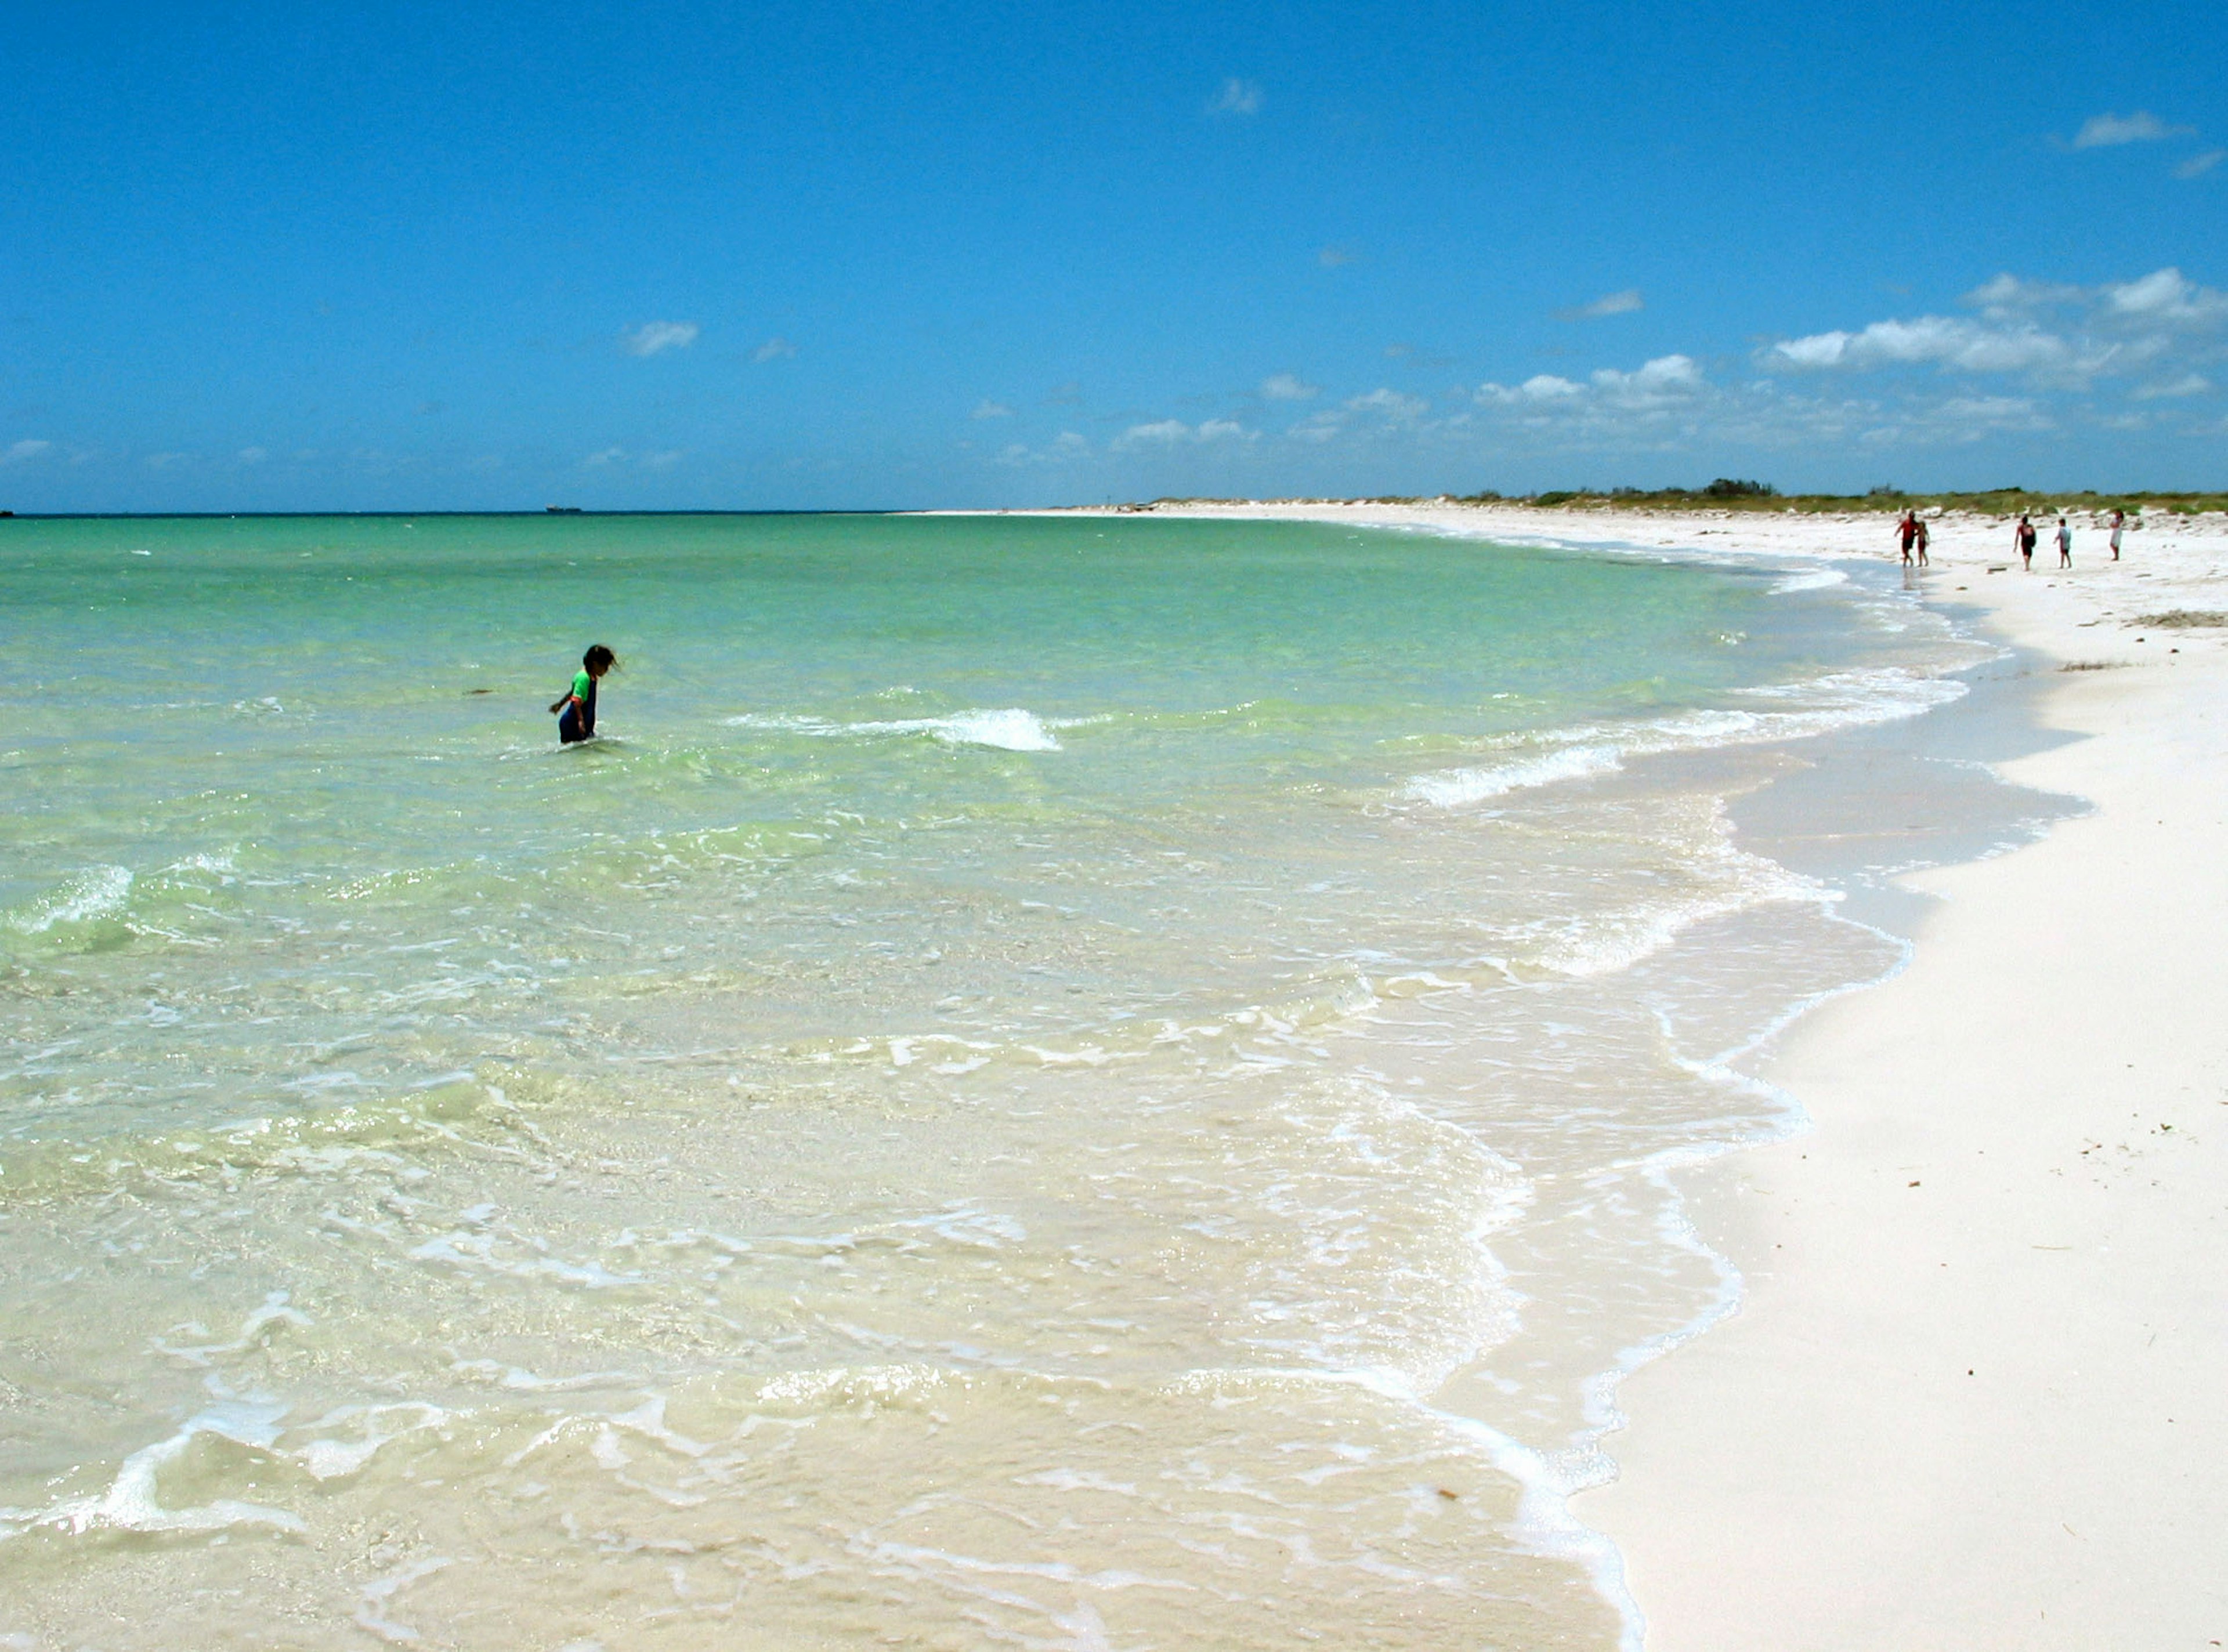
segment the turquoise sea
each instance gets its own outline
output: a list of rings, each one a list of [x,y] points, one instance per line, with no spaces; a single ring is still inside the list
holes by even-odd
[[[1786,1107],[1729,1061],[1809,999],[1892,967],[1900,943],[1845,916],[1833,879],[1758,852],[1732,813],[1842,741],[1950,706],[1988,650],[1873,571],[1550,548],[1303,524],[1073,518],[816,516],[17,520],[0,525],[0,637],[10,669],[0,743],[0,1645],[546,1648],[1616,1646],[1634,1631],[1615,1556],[1569,1515],[1565,1494],[1600,1476],[1615,1375],[1722,1312],[1733,1285],[1679,1216],[1670,1169],[1784,1124]],[[591,641],[615,648],[595,743],[560,749],[547,711]]]

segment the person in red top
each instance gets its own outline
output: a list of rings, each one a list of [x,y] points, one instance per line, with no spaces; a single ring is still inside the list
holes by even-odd
[[[1914,510],[1908,509],[1898,525],[1903,562],[1906,566],[1912,563],[1914,545],[1921,531],[1917,523]]]

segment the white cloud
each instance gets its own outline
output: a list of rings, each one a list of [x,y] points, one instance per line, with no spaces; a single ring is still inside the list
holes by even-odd
[[[1000,463],[1014,467],[1052,465],[1078,461],[1090,455],[1090,444],[1085,437],[1073,431],[1063,431],[1046,448],[1034,450],[1025,443],[1016,442],[1007,445],[997,456]]]
[[[1015,411],[1008,406],[986,398],[974,408],[970,417],[976,420],[1011,418]]]
[[[752,362],[761,364],[781,359],[794,358],[797,353],[797,347],[784,337],[775,336],[765,341],[752,354]]]
[[[1859,330],[1838,329],[1779,341],[1757,353],[1757,363],[1769,372],[1853,372],[1930,365],[1949,373],[2018,375],[2033,389],[2078,390],[2103,377],[2142,377],[2154,386],[2172,383],[2228,355],[2218,335],[2228,328],[2228,292],[2200,285],[2171,265],[2132,280],[2083,287],[2031,281],[2004,273],[1966,295],[1966,302],[1981,311],[1977,317],[1931,315],[1876,322]]]
[[[643,456],[640,462],[644,468],[661,470],[671,469],[685,456],[685,450],[674,450]]]
[[[2206,326],[2228,317],[2228,294],[2191,283],[2177,268],[2167,267],[2131,283],[2107,284],[2100,290],[2107,308],[2116,315],[2140,317],[2180,325]]]
[[[1920,415],[1916,433],[1935,435],[1961,441],[1978,440],[1988,435],[2005,431],[2032,431],[2052,429],[2053,422],[2032,399],[2007,397],[1961,397],[1950,399]]]
[[[1779,342],[1764,353],[1764,366],[1804,370],[1848,368],[1860,370],[1887,365],[1934,362],[1969,372],[2012,372],[2062,364],[2072,356],[2065,340],[2030,325],[1985,325],[1960,318],[1925,316],[1908,321],[1894,320],[1875,322],[1856,333],[1837,330]]]
[[[0,463],[21,463],[36,458],[50,450],[52,443],[45,439],[26,439],[17,440],[0,455]]]
[[[1543,409],[1590,404],[1633,413],[1664,409],[1706,392],[1709,387],[1698,363],[1687,355],[1675,354],[1649,360],[1631,373],[1606,368],[1597,370],[1585,384],[1552,374],[1538,374],[1513,387],[1489,381],[1477,388],[1474,399],[1487,406]]]
[[[1695,358],[1677,353],[1649,359],[1631,371],[1602,367],[1581,380],[1541,373],[1514,386],[1489,381],[1478,386],[1472,398],[1491,427],[1508,437],[1566,450],[1671,450],[1705,437],[1745,443],[1783,444],[1787,422],[1758,419],[1749,411],[1749,401],[1777,394],[1768,382],[1732,392],[1712,384]]]
[[[1585,386],[1558,375],[1536,374],[1514,388],[1489,381],[1478,388],[1475,398],[1482,404],[1504,405],[1550,403],[1585,395]]]
[[[628,456],[624,449],[614,446],[586,456],[582,462],[590,466],[604,466],[624,462]]]
[[[2144,386],[2132,392],[2136,399],[2176,399],[2204,394],[2212,389],[2212,382],[2202,375],[2193,372],[2169,381]]]
[[[2174,175],[2177,179],[2192,180],[2205,175],[2228,157],[2228,150],[2214,149],[2192,156],[2174,167]]]
[[[1601,368],[1591,375],[1591,386],[1600,395],[1629,408],[1651,407],[1689,397],[1704,388],[1705,381],[1698,364],[1685,354],[1674,354],[1648,360],[1642,367],[1629,373]]]
[[[1172,418],[1130,426],[1110,444],[1114,451],[1127,451],[1152,447],[1168,448],[1181,444],[1254,440],[1257,435],[1233,420],[1207,420],[1195,428]]]
[[[1963,302],[1982,310],[1988,318],[1999,321],[2027,315],[2040,309],[2078,303],[2086,297],[2084,288],[2024,279],[2006,272],[1966,295]]]
[[[260,446],[248,446],[238,450],[237,457],[241,462],[251,465],[261,463],[268,458],[267,450]]]
[[[1783,365],[1802,369],[1821,369],[1846,365],[1853,335],[1844,330],[1835,330],[1781,341],[1771,347],[1770,365]]]
[[[1181,421],[1171,418],[1130,426],[1116,441],[1116,447],[1129,448],[1144,445],[1168,445],[1185,440],[1191,436],[1191,428]]]
[[[2066,443],[2134,422],[2157,431],[2211,432],[2218,399],[2228,387],[2228,295],[2168,266],[2127,280],[2074,287],[2002,274],[1975,289],[1950,313],[1896,316],[1766,344],[1745,364],[1706,369],[1703,356],[1677,352],[1580,373],[1542,373],[1430,400],[1389,387],[1332,399],[1294,373],[1278,373],[1256,386],[1262,404],[1292,404],[1281,440],[1292,463],[1311,450],[1398,452],[1417,460],[1473,462],[1519,452],[1687,456],[1693,465],[1737,466],[1740,451],[1853,455],[1868,450],[1950,451],[2043,434]],[[1109,445],[1111,451],[1192,451],[1205,443],[1264,441],[1232,419],[1133,424]]]
[[[1419,418],[1430,408],[1427,401],[1386,388],[1380,389],[1348,399],[1345,405],[1350,411],[1376,413],[1394,423],[1412,423]]]
[[[1641,311],[1644,307],[1642,293],[1636,289],[1629,289],[1604,296],[1585,305],[1558,312],[1559,318],[1567,320],[1595,319]]]
[[[1226,79],[1219,91],[1207,105],[1209,113],[1224,116],[1251,116],[1258,112],[1264,102],[1262,89],[1257,82],[1232,77]]]
[[[191,462],[196,456],[182,451],[171,450],[154,453],[148,456],[144,462],[149,468],[156,469],[166,469],[178,464]]]
[[[2171,137],[2192,135],[2193,128],[2167,126],[2148,111],[2137,110],[2125,118],[2109,113],[2090,117],[2071,142],[2076,150],[2161,140]]]
[[[1350,249],[1341,246],[1324,246],[1317,254],[1317,263],[1322,268],[1335,268],[1343,266],[1354,261],[1355,255]]]
[[[627,353],[638,357],[650,357],[670,349],[685,348],[696,341],[701,330],[695,322],[652,321],[621,336]]]

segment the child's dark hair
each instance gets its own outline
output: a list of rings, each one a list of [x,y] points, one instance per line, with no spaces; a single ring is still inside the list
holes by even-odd
[[[609,647],[598,643],[586,649],[583,656],[583,667],[592,672],[605,671],[614,668],[618,663],[616,656]]]

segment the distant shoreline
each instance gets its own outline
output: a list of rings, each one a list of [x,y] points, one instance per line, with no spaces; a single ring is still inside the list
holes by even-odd
[[[2178,515],[2228,514],[2228,491],[2155,489],[2101,491],[2093,489],[2034,490],[2015,488],[1974,491],[1911,492],[1883,489],[1860,495],[1782,494],[1754,484],[1738,485],[1751,491],[1713,493],[1707,489],[1573,489],[1505,496],[1489,492],[1470,495],[1318,497],[1253,499],[1170,498],[1122,504],[1047,507],[1026,513],[1181,514],[1202,509],[1348,507],[1555,510],[1602,514],[1621,512],[1750,514],[1899,514],[1905,510],[1988,515],[2126,509],[2132,513],[2152,507]]]
[[[0,511],[0,518],[19,520],[152,520],[721,517],[936,515],[1186,515],[1257,512],[1402,510],[1553,513],[1584,516],[1710,514],[1744,518],[1774,515],[1872,517],[1916,510],[1922,513],[1992,516],[2127,510],[2132,516],[2153,510],[2180,518],[2228,514],[2228,491],[2148,489],[2122,491],[2007,489],[1933,493],[1877,492],[1860,495],[1751,494],[1712,494],[1706,489],[1618,490],[1550,490],[1529,495],[1470,495],[1233,498],[1174,498],[1113,503],[1011,507],[846,507],[824,508],[519,507],[507,508],[85,511]]]

